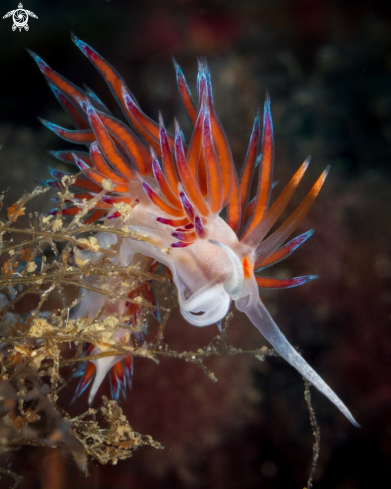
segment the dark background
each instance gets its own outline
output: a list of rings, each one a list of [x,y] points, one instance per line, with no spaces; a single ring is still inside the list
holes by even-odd
[[[293,290],[260,293],[283,331],[351,409],[362,428],[356,430],[324,397],[313,391],[314,406],[321,428],[321,453],[315,479],[315,488],[355,489],[381,486],[389,479],[391,464],[391,385],[390,376],[391,234],[390,211],[391,127],[391,8],[383,1],[235,0],[229,1],[171,0],[62,2],[27,0],[22,4],[40,18],[29,20],[30,31],[11,31],[12,19],[0,20],[1,91],[0,98],[1,188],[10,187],[9,202],[34,186],[34,180],[49,178],[45,165],[59,166],[45,151],[67,147],[37,122],[37,115],[61,125],[69,125],[25,47],[35,50],[53,68],[79,85],[84,82],[91,86],[116,114],[120,115],[103,80],[69,39],[70,30],[91,45],[118,69],[146,112],[155,119],[160,109],[168,123],[177,114],[188,137],[189,131],[178,100],[171,54],[181,65],[194,92],[197,55],[207,55],[211,66],[216,108],[225,127],[239,169],[244,159],[255,109],[270,89],[275,130],[276,160],[275,177],[285,184],[308,153],[314,160],[295,200],[296,205],[326,165],[333,165],[327,183],[299,231],[315,228],[315,236],[276,270],[279,275],[319,274],[321,279]],[[134,390],[122,404],[134,430],[151,435],[166,447],[163,452],[144,447],[129,460],[106,468],[90,463],[91,478],[86,479],[66,454],[52,449],[23,450],[2,460],[25,478],[19,489],[105,488],[303,488],[308,476],[313,440],[299,375],[279,358],[260,362],[250,358],[229,357],[207,363],[220,380],[214,385],[196,367],[168,359],[159,366],[140,360],[135,362]],[[183,323],[178,314],[173,314],[166,339],[179,349],[203,346],[217,333],[214,327],[200,330]],[[237,312],[229,332],[231,342],[249,347],[260,347],[264,341]],[[17,7],[18,0],[1,2],[1,16]],[[61,400],[65,408],[73,394],[69,389]],[[44,198],[36,204],[40,210],[51,208]],[[84,397],[73,413],[86,408]]]

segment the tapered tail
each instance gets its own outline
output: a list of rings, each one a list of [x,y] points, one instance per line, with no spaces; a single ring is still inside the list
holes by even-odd
[[[245,313],[256,327],[281,356],[328,398],[331,402],[335,404],[338,408],[354,426],[360,427],[346,406],[328,385],[324,381],[308,364],[303,358],[292,346],[287,339],[282,333],[260,300],[256,304],[246,298],[243,298],[236,301],[237,308]]]

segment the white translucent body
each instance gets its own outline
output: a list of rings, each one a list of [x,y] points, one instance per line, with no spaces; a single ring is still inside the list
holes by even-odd
[[[125,225],[149,237],[153,244],[129,239],[123,239],[118,257],[110,260],[114,263],[123,266],[128,266],[136,253],[154,258],[170,268],[178,293],[178,300],[181,313],[190,324],[200,327],[211,325],[225,317],[233,300],[238,310],[244,313],[281,356],[334,403],[353,424],[358,426],[351,413],[339,398],[291,345],[279,329],[259,298],[258,286],[252,272],[249,277],[244,278],[243,271],[238,269],[245,256],[252,270],[255,250],[239,242],[236,235],[223,219],[216,215],[208,218],[207,227],[208,239],[198,239],[186,248],[169,248],[173,240],[171,233],[172,229],[156,221],[156,208],[138,188],[133,189],[137,194],[131,193],[132,197],[139,199]],[[96,293],[87,293],[75,313],[79,317],[87,313],[90,317],[101,308],[103,299]],[[113,360],[104,359],[100,365],[92,387],[93,397],[103,377],[119,357]],[[100,233],[97,238],[102,247],[108,247],[118,242],[114,234]],[[256,249],[258,254],[262,252],[262,242]],[[110,223],[115,226],[115,222]]]

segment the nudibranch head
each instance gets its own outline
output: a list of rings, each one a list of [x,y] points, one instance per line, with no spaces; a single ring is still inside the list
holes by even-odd
[[[269,93],[265,99],[262,124],[260,107],[256,112],[249,144],[240,175],[236,171],[228,140],[214,107],[210,70],[205,58],[199,58],[197,85],[198,104],[194,102],[182,71],[174,59],[174,64],[180,96],[193,129],[187,144],[177,120],[174,135],[167,131],[161,113],[157,123],[146,115],[118,72],[93,49],[72,34],[72,40],[103,76],[129,124],[116,119],[91,90],[82,90],[51,69],[39,56],[31,53],[55,95],[74,121],[76,130],[69,130],[45,121],[45,125],[65,140],[86,146],[88,151],[61,151],[53,154],[62,161],[75,163],[81,171],[74,179],[75,199],[93,199],[105,188],[106,193],[95,205],[87,221],[105,220],[106,224],[114,227],[118,224],[138,231],[148,237],[148,242],[122,239],[118,256],[111,261],[127,267],[138,256],[148,257],[169,267],[176,286],[181,313],[188,322],[197,326],[206,326],[220,321],[227,314],[232,300],[281,355],[335,404],[353,424],[357,424],[344,404],[294,349],[276,325],[259,298],[258,288],[284,288],[298,286],[316,277],[310,276],[280,279],[259,275],[262,270],[286,258],[312,235],[312,230],[286,242],[310,209],[327,176],[328,168],[322,173],[298,208],[274,231],[269,233],[285,209],[311,161],[306,159],[274,202],[270,206],[273,178],[274,154],[273,127]],[[124,384],[125,358],[93,362],[96,368],[93,395],[106,372],[114,366],[116,385]],[[102,307],[96,293],[89,293],[83,300],[73,316]],[[60,188],[63,173],[53,170],[54,179],[45,183]],[[115,246],[117,241],[109,242],[101,232],[96,236],[102,247]],[[95,372],[90,366],[79,390],[85,387]],[[75,215],[81,209],[72,203],[62,213]],[[253,199],[249,199],[253,179],[257,179],[257,191]],[[119,315],[127,307],[121,300],[114,307]],[[121,212],[118,204],[129,204],[133,209],[128,213]]]

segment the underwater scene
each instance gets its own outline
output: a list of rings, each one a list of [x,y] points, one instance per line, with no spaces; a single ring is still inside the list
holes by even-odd
[[[383,486],[391,470],[391,7],[381,1],[243,0],[95,0],[59,2],[7,0],[1,4],[0,39],[1,83],[0,102],[0,487],[7,489],[243,488],[286,489],[354,489]]]

